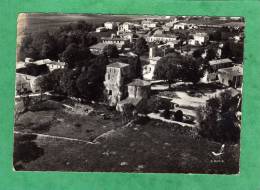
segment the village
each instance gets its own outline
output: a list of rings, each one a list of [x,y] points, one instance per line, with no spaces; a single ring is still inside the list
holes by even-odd
[[[14,166],[16,170],[43,170],[88,171],[195,173],[237,173],[239,169],[239,144],[242,114],[241,109],[242,100],[244,23],[241,17],[172,17],[172,16],[130,19],[123,22],[111,21],[108,16],[107,21],[91,27],[85,20],[59,28],[56,32],[46,32],[40,36],[28,35],[19,47],[20,53],[16,67],[15,124],[14,130],[15,136]]]

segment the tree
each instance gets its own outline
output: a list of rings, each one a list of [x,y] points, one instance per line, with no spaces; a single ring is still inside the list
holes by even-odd
[[[228,42],[225,42],[222,49],[222,53],[221,57],[224,58],[233,58],[238,62],[242,62],[243,60],[243,43],[235,43],[231,41],[226,41]]]
[[[119,53],[116,45],[112,44],[110,44],[106,46],[105,45],[104,52],[108,57],[113,58],[118,58],[119,57]]]
[[[219,30],[216,30],[211,33],[210,32],[209,39],[211,41],[221,41],[222,37],[222,33],[221,29],[217,29]]]
[[[182,57],[176,54],[168,54],[168,55],[164,57],[159,60],[155,67],[154,76],[155,79],[160,80],[164,80],[168,81],[169,88],[171,88],[171,84],[174,82],[175,82],[180,79],[181,79],[182,71]]]
[[[202,62],[200,62],[200,59],[194,60],[196,59],[190,58],[186,58],[183,64],[183,80],[188,82],[192,82],[194,85],[197,84],[204,75],[204,71]]]
[[[134,47],[135,53],[139,54],[137,55],[142,55],[146,52],[148,51],[148,46],[146,41],[143,37],[139,37],[141,38],[138,38],[136,42]]]
[[[55,92],[61,93],[62,91],[61,86],[60,82],[61,84],[61,79],[64,71],[61,69],[57,69],[53,71],[47,75],[48,79],[52,86],[51,85],[51,90],[53,90]]]
[[[37,82],[38,84],[36,85],[40,87],[40,92],[41,94],[40,99],[42,102],[42,96],[44,92],[52,90],[52,84],[53,86],[52,82],[48,76],[49,75],[44,75],[46,76],[43,76],[39,78],[38,78]]]
[[[174,114],[174,117],[176,121],[182,122],[183,120],[183,112],[181,110],[177,110]]]
[[[224,43],[223,46],[221,56],[221,58],[225,58],[233,56],[232,55],[232,50],[231,52],[230,42],[228,41]]]
[[[18,49],[17,55],[18,60],[23,60],[27,57],[33,58],[34,60],[47,58],[57,60],[64,52],[64,58],[68,57],[68,55],[71,51],[67,52],[66,49],[70,49],[71,44],[75,44],[80,50],[88,49],[89,46],[97,43],[97,38],[89,33],[93,30],[93,25],[89,24],[84,21],[78,21],[80,22],[64,25],[58,28],[51,33],[47,31],[43,31],[32,34],[27,34],[21,41],[21,45]],[[79,54],[78,57],[84,56],[84,54]]]
[[[106,66],[108,64],[109,64],[107,57],[103,55],[100,55],[93,59],[86,65],[85,65],[81,71],[81,73],[77,79],[76,81],[76,85],[81,97],[85,98],[87,100],[97,100],[102,97],[104,87],[103,84],[105,78]]]
[[[171,113],[169,109],[167,109],[163,110],[163,111],[160,115],[160,116],[165,118],[166,119],[170,119],[171,115]]]
[[[104,79],[105,79],[106,67],[109,63],[108,59],[107,57],[103,55],[99,55],[94,59],[94,63],[88,68],[87,74],[89,82],[96,83],[103,83]]]
[[[79,49],[77,45],[78,44],[72,43],[70,45],[66,47],[65,51],[62,53],[60,57],[62,61],[66,62],[68,64],[68,68],[72,69],[73,68],[75,67],[75,63],[78,59],[79,53]]]
[[[207,50],[207,54],[205,59],[209,61],[215,59],[216,57],[216,50],[214,48],[210,48]]]
[[[201,136],[217,141],[222,142],[231,142],[235,143],[239,142],[240,130],[238,126],[238,121],[236,118],[235,114],[237,110],[237,100],[232,97],[229,91],[220,94],[220,97],[217,97],[209,99],[204,107],[200,107],[197,112],[199,122],[200,126],[199,132]]]
[[[69,96],[78,97],[79,95],[78,89],[77,89],[76,85],[76,81],[79,75],[79,71],[72,70],[68,69],[64,69],[60,80],[60,85],[61,91],[65,94]]]
[[[193,53],[192,56],[196,59],[201,57],[204,52],[204,49],[202,48],[198,48],[200,49],[196,49]]]
[[[78,90],[80,94],[80,96],[87,100],[91,97],[90,96],[91,90],[88,83],[89,82],[88,79],[87,72],[85,71],[81,73],[77,79],[76,84]]]
[[[140,56],[138,56],[136,62],[136,67],[135,71],[137,79],[138,78],[143,79],[143,71],[142,64],[140,58]]]
[[[57,57],[56,46],[55,41],[52,35],[47,31],[42,31],[44,32],[39,32],[35,34],[34,33],[33,40],[31,46],[33,48],[36,50],[39,56],[38,58],[35,58],[31,57],[34,59],[43,59],[47,58],[52,59],[56,59]]]

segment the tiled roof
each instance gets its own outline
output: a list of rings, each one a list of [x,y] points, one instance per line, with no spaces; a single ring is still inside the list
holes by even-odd
[[[139,79],[134,79],[130,84],[129,82],[128,86],[149,86],[152,84],[150,82],[143,80]]]
[[[130,65],[125,63],[119,62],[115,62],[113,63],[112,63],[108,65],[107,66],[107,67],[111,67],[122,68]]]
[[[89,47],[91,49],[104,49],[106,45],[107,47],[107,44],[102,43],[99,43],[95,44]]]
[[[209,64],[212,65],[220,64],[225,63],[233,63],[231,62],[233,61],[228,58],[224,58],[226,59],[221,59],[209,61]]]
[[[218,72],[220,73],[224,73],[229,74],[233,76],[239,76],[243,75],[243,69],[241,65],[236,65],[236,66],[225,68],[219,69]]]

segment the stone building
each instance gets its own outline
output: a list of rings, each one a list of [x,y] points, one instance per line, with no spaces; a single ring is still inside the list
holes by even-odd
[[[118,103],[117,102],[121,100],[127,96],[127,91],[126,84],[130,81],[131,75],[131,70],[130,65],[125,63],[119,62],[115,62],[108,65],[107,64],[106,70],[105,79],[104,83],[108,98],[109,104],[109,105],[114,106]]]
[[[242,84],[243,74],[243,69],[241,65],[234,65],[236,66],[220,69],[218,70],[218,74],[219,82],[227,86],[230,86],[236,88],[241,88]]]
[[[125,99],[121,101],[119,101],[116,107],[117,111],[118,111],[122,112],[125,108],[129,108],[134,107],[137,109],[138,109],[138,105],[142,104],[140,103],[146,101],[149,97],[150,96],[151,84],[150,82],[139,79],[134,79],[133,81],[128,84],[127,85],[127,89],[128,97]]]
[[[209,61],[209,70],[205,75],[206,79],[208,82],[217,80],[218,78],[218,70],[223,68],[232,67],[233,65],[233,61],[228,58],[224,58],[226,59],[218,59]]]
[[[38,83],[44,75],[46,75],[49,71],[47,66],[45,65],[35,65],[28,67],[24,67],[17,69],[16,70],[16,94],[22,94],[26,92],[31,92],[33,93],[40,92],[41,89]]]
[[[128,87],[128,97],[131,98],[138,98],[136,99],[141,98],[139,99],[145,98],[149,98],[150,94],[151,84],[150,82],[139,79],[135,79],[127,85]]]

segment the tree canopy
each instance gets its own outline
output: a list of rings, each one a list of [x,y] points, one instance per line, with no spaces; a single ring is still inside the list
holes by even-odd
[[[175,82],[181,78],[182,70],[182,66],[183,60],[181,56],[177,54],[173,53],[175,54],[169,54],[159,60],[155,67],[154,76],[155,79],[160,80],[167,80],[170,88],[171,83]]]
[[[142,55],[146,52],[148,51],[148,46],[146,41],[143,37],[139,37],[141,38],[138,38],[134,46],[134,49],[135,53],[139,54],[137,55]]]
[[[24,38],[21,40],[21,44],[18,50],[18,55],[17,57],[19,61],[24,60],[27,56],[35,60],[42,59],[46,59],[46,58],[55,60],[62,59],[68,61],[70,67],[76,65],[75,61],[76,62],[80,60],[85,59],[89,56],[90,53],[88,49],[90,45],[97,43],[97,38],[91,35],[90,31],[94,30],[93,25],[87,23],[83,21],[79,21],[79,22],[61,26],[51,33],[47,31],[37,32],[33,34],[26,34]]]
[[[108,57],[113,58],[118,58],[119,57],[119,53],[116,45],[112,44],[110,44],[106,46],[105,45],[104,52]]]
[[[200,134],[205,137],[209,138],[209,139],[221,142],[230,142],[237,143],[239,139],[240,133],[240,129],[238,126],[238,121],[235,114],[238,109],[238,99],[232,97],[231,92],[227,91],[222,93],[221,93],[219,97],[215,97],[208,100],[205,106],[200,107],[197,112],[199,124],[200,124]]]
[[[183,81],[189,82],[192,82],[193,84],[197,84],[204,75],[203,60],[201,59],[197,59],[191,58],[187,57],[189,58],[184,59],[184,62],[182,66],[183,73],[182,71]]]

